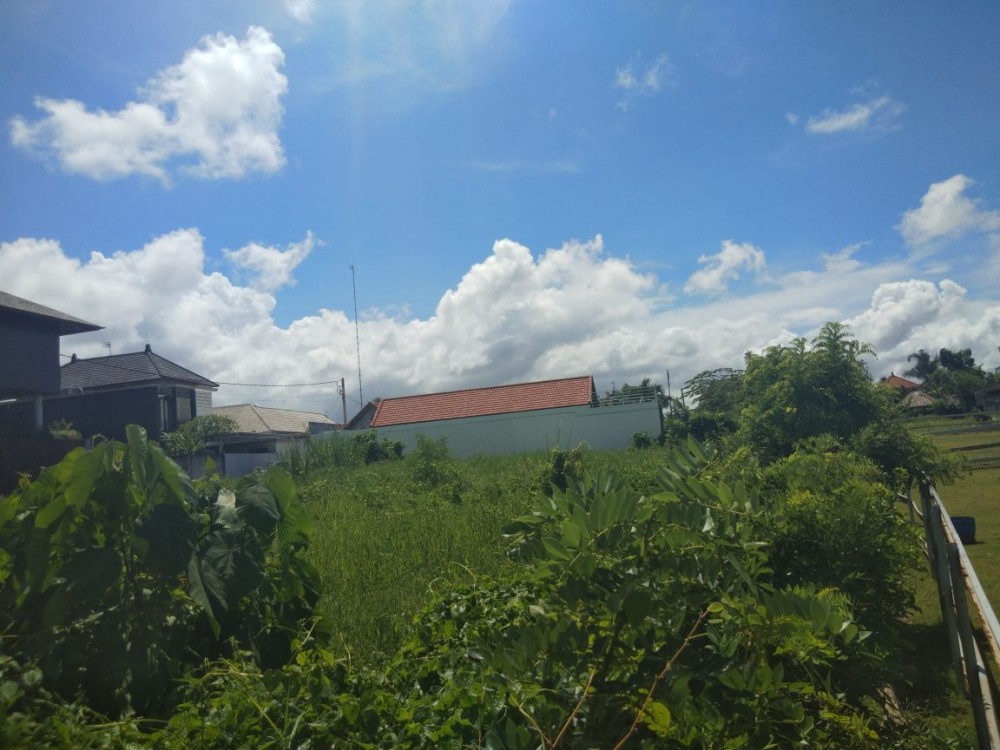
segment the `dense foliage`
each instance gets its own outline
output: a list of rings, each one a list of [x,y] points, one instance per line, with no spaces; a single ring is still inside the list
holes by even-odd
[[[109,716],[160,715],[171,710],[173,689],[188,670],[236,648],[248,649],[263,667],[286,662],[295,632],[311,619],[318,596],[318,576],[305,557],[313,525],[302,513],[291,477],[275,469],[224,492],[210,480],[196,487],[136,426],[129,426],[127,443],[103,442],[90,451],[78,449],[0,503],[0,607],[5,625],[0,652],[22,687],[36,686],[69,701],[81,697],[88,708]],[[5,695],[7,712],[17,703],[17,692]]]
[[[686,384],[684,393],[698,401],[681,425],[673,425],[672,434],[678,438],[688,434],[720,445],[729,457],[745,470],[765,466],[791,455],[801,442],[826,436],[875,463],[884,474],[883,479],[895,488],[902,488],[925,476],[941,483],[954,478],[961,469],[960,461],[942,454],[927,439],[906,429],[899,421],[904,416],[893,391],[873,382],[863,357],[874,354],[870,346],[856,340],[844,324],[828,322],[811,342],[799,337],[787,345],[773,345],[759,353],[747,352],[745,370],[716,370],[700,373]]]
[[[403,647],[385,663],[355,664],[328,647],[308,622],[286,629],[284,659],[261,659],[255,597],[273,612],[281,608],[279,592],[262,585],[226,612],[169,561],[158,571],[150,560],[163,555],[142,531],[156,508],[190,502],[202,524],[188,562],[223,571],[207,540],[235,516],[255,529],[267,496],[286,509],[285,522],[271,518],[273,539],[292,543],[273,547],[264,568],[272,586],[311,580],[308,568],[281,568],[280,558],[300,552],[309,527],[288,501],[288,476],[277,470],[226,493],[210,484],[192,488],[164,457],[133,433],[133,442],[94,452],[123,475],[137,532],[114,543],[133,546],[120,567],[123,589],[129,582],[127,556],[139,572],[144,600],[160,602],[159,608],[126,600],[130,622],[119,616],[123,594],[115,587],[88,617],[115,623],[123,643],[87,641],[89,621],[79,623],[79,652],[99,653],[109,664],[102,674],[124,694],[137,690],[131,674],[111,669],[155,622],[164,630],[156,647],[180,679],[161,723],[139,723],[119,704],[124,719],[110,723],[93,712],[111,710],[51,680],[40,666],[47,656],[31,649],[27,614],[15,609],[16,638],[5,638],[0,689],[4,738],[8,743],[62,746],[249,747],[788,747],[928,747],[933,738],[895,723],[877,691],[887,676],[870,624],[907,606],[894,589],[913,552],[871,468],[817,447],[773,465],[764,479],[770,495],[766,502],[740,483],[711,479],[712,459],[695,443],[656,456],[666,467],[655,480],[640,472],[628,483],[602,472],[585,471],[537,497],[530,511],[507,525],[506,538],[514,563],[502,575],[446,587],[421,611]],[[462,472],[437,444],[421,460],[380,466],[415,484],[448,481],[447,468]],[[19,550],[49,520],[24,499],[39,480],[14,497],[18,507],[5,526],[5,549]],[[848,534],[865,534],[866,558],[857,561],[878,574],[852,576]],[[17,552],[5,561],[4,600],[8,605],[24,577]],[[80,467],[82,450],[54,472],[66,478],[83,475]],[[184,653],[173,651],[169,622],[186,638]],[[45,631],[57,652],[70,630]],[[835,511],[850,496],[859,498],[845,519]],[[227,559],[237,564],[244,544],[229,543]],[[823,570],[821,558],[841,554],[837,570]],[[239,628],[226,617],[235,610],[250,627]],[[105,497],[106,476],[87,497]],[[229,656],[220,638],[236,636]],[[473,489],[460,482],[463,507]],[[623,455],[646,457],[651,451],[630,451]],[[206,654],[225,658],[203,665]],[[105,518],[90,504],[86,513]]]
[[[237,432],[239,428],[236,422],[230,418],[222,415],[209,413],[184,422],[176,431],[165,433],[161,436],[161,442],[166,453],[174,458],[189,457],[200,454],[205,452],[207,442],[227,434]]]

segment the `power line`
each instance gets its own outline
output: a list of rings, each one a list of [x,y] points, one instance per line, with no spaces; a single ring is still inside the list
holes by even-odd
[[[306,387],[324,385],[339,383],[340,379],[308,383],[269,384],[257,383],[239,383],[219,381],[215,381],[220,385],[224,385],[246,387]]]

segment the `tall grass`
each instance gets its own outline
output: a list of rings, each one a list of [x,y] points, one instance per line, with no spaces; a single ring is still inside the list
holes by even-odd
[[[501,530],[510,520],[526,512],[544,485],[551,455],[542,453],[457,459],[418,452],[399,461],[361,464],[340,463],[316,469],[299,477],[301,494],[317,529],[311,545],[311,560],[323,577],[324,595],[320,608],[334,628],[336,644],[352,659],[373,663],[394,652],[409,632],[412,618],[436,592],[481,578],[502,575],[509,563]],[[587,469],[614,469],[641,492],[655,488],[660,449],[584,453]]]

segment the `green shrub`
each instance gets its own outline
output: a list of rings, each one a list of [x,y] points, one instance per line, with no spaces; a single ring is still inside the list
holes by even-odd
[[[836,587],[849,597],[859,622],[889,643],[898,629],[899,620],[911,610],[914,600],[906,577],[920,562],[920,535],[896,509],[892,491],[881,481],[883,474],[874,463],[845,449],[831,439],[803,443],[792,456],[770,466],[765,473],[765,485],[774,496],[770,522],[772,536],[770,561],[776,584],[795,585],[806,582],[822,587]]]
[[[653,441],[648,432],[644,431],[633,433],[631,440],[631,446],[636,449],[646,449],[652,447]]]
[[[217,497],[203,496],[138,426],[128,426],[128,443],[104,442],[89,452],[80,448],[0,503],[0,613],[6,623],[2,651],[26,669],[38,669],[45,689],[70,701],[81,695],[89,709],[111,716],[160,714],[170,706],[170,690],[177,679],[207,656],[224,654],[230,641],[252,650],[262,665],[278,664],[289,655],[289,629],[312,617],[318,594],[318,576],[304,557],[313,526],[301,511],[292,479],[279,468],[247,479],[233,492],[220,492]]]
[[[551,496],[554,490],[565,490],[572,483],[582,478],[584,471],[584,444],[580,443],[570,450],[565,450],[557,445],[552,448],[548,455],[548,461],[538,481],[538,489],[547,496]]]

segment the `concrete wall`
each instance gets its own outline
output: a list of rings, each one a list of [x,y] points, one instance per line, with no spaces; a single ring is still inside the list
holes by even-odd
[[[582,441],[594,449],[620,449],[630,446],[633,434],[645,431],[654,439],[661,433],[659,410],[655,401],[642,403],[600,407],[580,406],[540,410],[512,414],[437,421],[377,428],[380,437],[402,441],[406,452],[411,452],[416,445],[416,435],[420,433],[434,439],[446,434],[451,452],[456,456],[527,452],[548,449],[556,445],[568,450]]]
[[[228,477],[242,476],[250,473],[257,468],[266,468],[276,463],[279,457],[277,453],[270,452],[266,453],[227,453],[224,457],[224,474]]]

